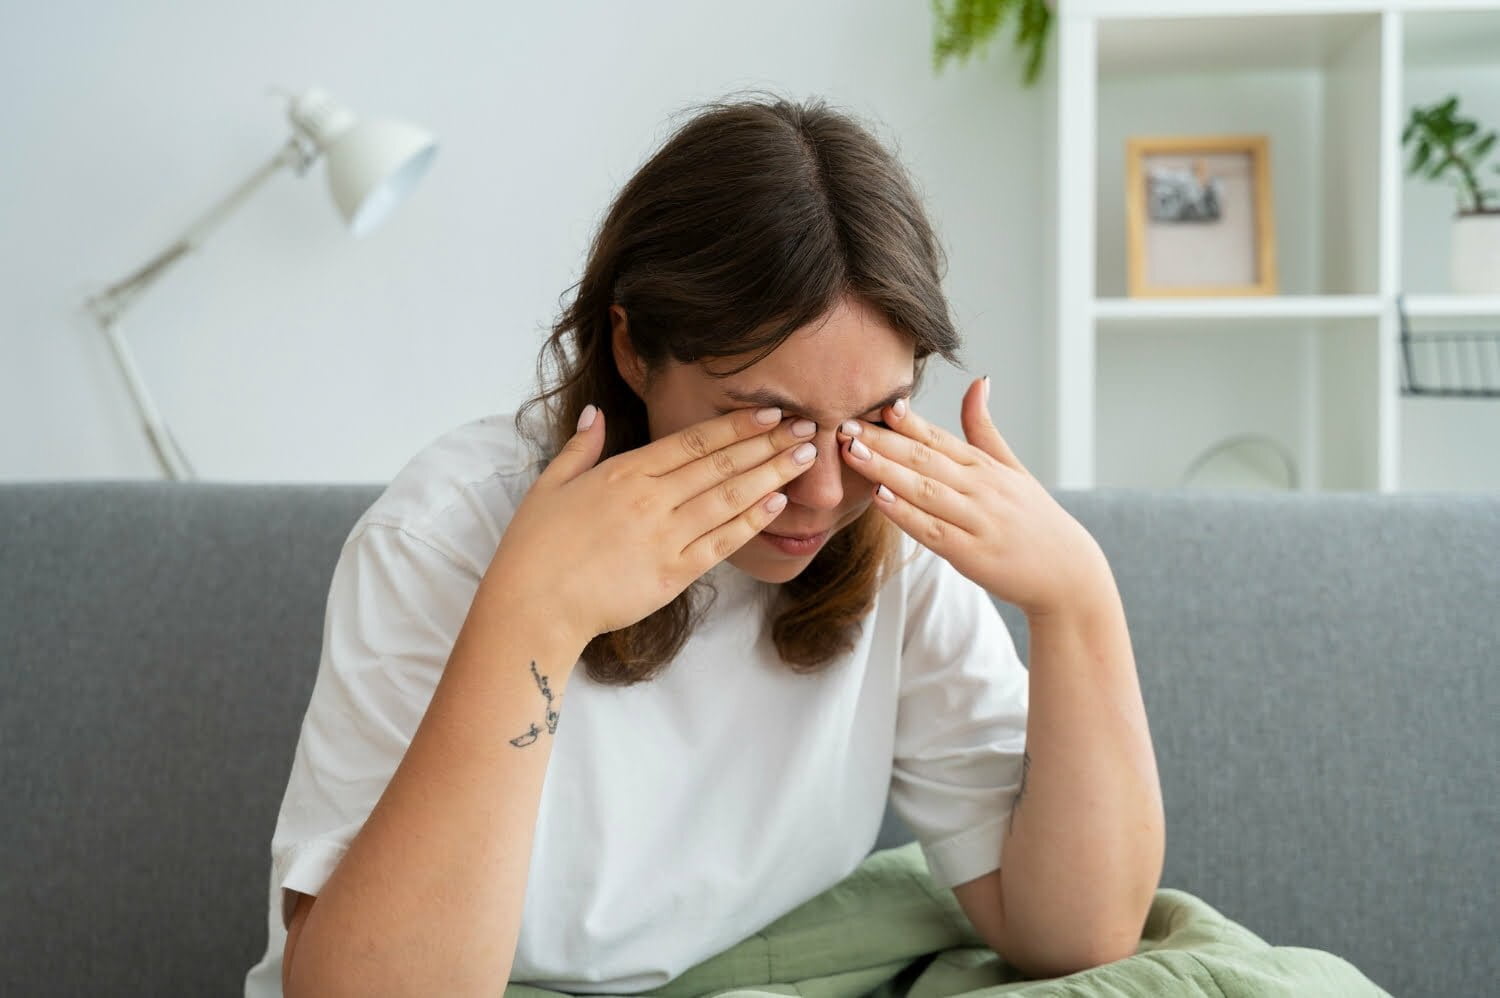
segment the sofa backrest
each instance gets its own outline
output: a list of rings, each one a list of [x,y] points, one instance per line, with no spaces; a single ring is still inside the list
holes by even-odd
[[[1169,839],[1163,884],[1193,892],[1274,943],[1331,949],[1398,995],[1483,993],[1500,974],[1491,928],[1500,918],[1497,900],[1497,659],[1500,637],[1500,497],[1257,496],[1090,491],[1059,495],[1108,553],[1124,597],[1163,782]],[[317,665],[328,582],[342,541],[381,486],[140,482],[0,483],[0,797],[7,813],[0,836],[0,993],[113,995],[234,994],[264,948],[270,838]],[[1024,652],[1025,622],[1002,606]]]

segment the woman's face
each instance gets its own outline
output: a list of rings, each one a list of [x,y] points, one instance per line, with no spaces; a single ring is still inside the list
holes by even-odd
[[[811,419],[818,427],[812,440],[819,450],[810,468],[783,488],[789,503],[772,524],[728,559],[731,564],[760,581],[782,583],[794,578],[807,566],[833,533],[853,522],[872,500],[869,483],[844,465],[835,432],[843,421],[852,418],[879,419],[882,407],[911,394],[914,377],[914,342],[856,299],[846,298],[827,316],[800,329],[767,356],[750,367],[727,377],[713,377],[701,364],[667,361],[641,388],[652,440],[737,408],[779,406],[786,417]],[[730,369],[743,360],[730,357],[714,363]],[[612,309],[617,325],[624,319],[619,306]]]

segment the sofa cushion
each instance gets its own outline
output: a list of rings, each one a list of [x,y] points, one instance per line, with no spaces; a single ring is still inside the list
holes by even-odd
[[[1165,885],[1193,893],[1272,943],[1328,949],[1399,995],[1485,994],[1500,973],[1491,927],[1499,922],[1500,838],[1500,682],[1500,496],[1240,495],[1090,492],[1060,495],[1109,554],[1125,602],[1162,780],[1168,819]],[[328,585],[341,543],[381,486],[138,482],[0,483],[0,798],[7,808],[0,835],[0,982],[24,981],[27,995],[233,994],[266,945],[269,842],[317,665]],[[1012,608],[1002,606],[1024,655],[1026,630]]]

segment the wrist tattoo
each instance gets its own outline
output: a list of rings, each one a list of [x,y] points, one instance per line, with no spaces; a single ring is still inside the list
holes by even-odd
[[[546,729],[549,734],[555,734],[559,716],[553,706],[553,694],[547,682],[547,677],[540,674],[534,659],[530,665],[530,671],[545,701],[545,721]],[[532,723],[524,734],[508,740],[516,747],[524,747],[535,742],[542,731],[536,723]]]

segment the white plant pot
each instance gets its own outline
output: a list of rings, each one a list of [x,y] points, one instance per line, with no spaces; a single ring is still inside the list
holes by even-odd
[[[1451,281],[1453,293],[1462,294],[1500,294],[1500,212],[1457,215],[1453,223],[1451,253]]]

